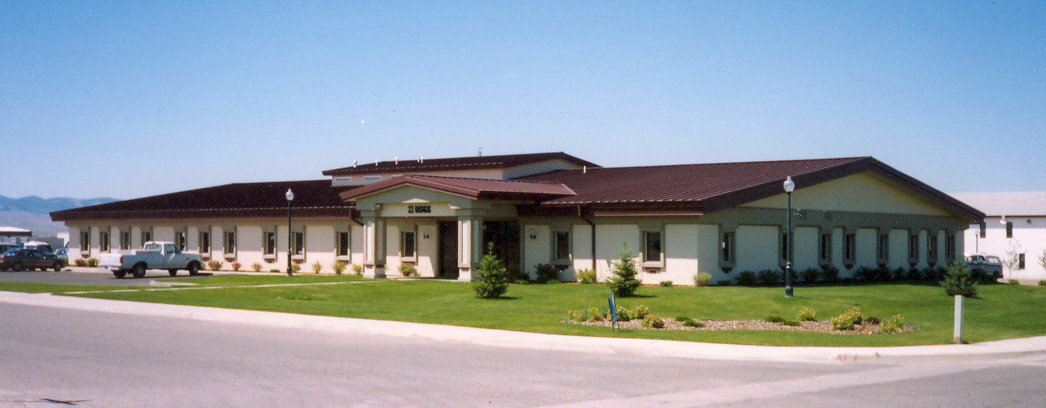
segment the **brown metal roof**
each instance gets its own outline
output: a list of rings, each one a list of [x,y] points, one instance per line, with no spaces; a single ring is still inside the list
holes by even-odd
[[[535,201],[567,196],[575,194],[572,190],[563,184],[553,183],[517,181],[420,175],[404,175],[360,187],[342,193],[341,198],[345,200],[355,200],[361,197],[405,185],[411,185],[464,196],[474,199],[492,199],[531,200]]]
[[[230,184],[128,200],[55,212],[51,213],[52,221],[61,221],[100,219],[158,219],[193,218],[272,217],[286,216],[287,202],[285,196],[286,190],[291,189],[295,195],[292,205],[295,216],[352,216],[352,206],[340,199],[338,194],[352,187],[331,187],[330,180],[312,180],[308,181],[292,181]]]
[[[575,191],[576,195],[549,200],[542,203],[541,207],[588,206],[598,209],[636,211],[690,211],[696,213],[709,213],[782,193],[782,181],[789,176],[793,178],[797,189],[865,171],[872,171],[900,184],[964,217],[975,219],[984,218],[982,213],[870,157],[702,164],[611,168],[600,168],[584,170],[563,170],[524,177],[516,180],[563,183]]]
[[[355,166],[323,171],[322,175],[329,176],[349,175],[367,173],[411,173],[443,171],[500,168],[509,168],[522,165],[557,159],[567,160],[580,166],[599,167],[595,164],[561,152],[553,152],[551,153],[543,153],[445,158],[403,160],[361,164]]]

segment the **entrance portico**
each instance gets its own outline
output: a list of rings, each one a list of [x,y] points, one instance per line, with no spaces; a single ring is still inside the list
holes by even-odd
[[[400,274],[401,265],[413,265],[419,276],[449,278],[465,281],[472,281],[484,251],[484,222],[518,220],[517,205],[531,203],[535,200],[569,195],[574,193],[561,184],[516,182],[496,180],[406,175],[347,191],[340,197],[349,202],[353,202],[361,215],[364,232],[364,276],[378,278]]]

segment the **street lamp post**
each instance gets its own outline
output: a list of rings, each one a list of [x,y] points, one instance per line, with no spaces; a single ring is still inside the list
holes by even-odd
[[[291,204],[294,198],[294,194],[289,187],[285,195],[287,202],[288,228],[288,240],[287,263],[287,271],[286,269],[287,276],[293,276],[292,263],[292,240],[293,232],[292,234],[291,213]]]
[[[791,195],[795,188],[795,184],[789,175],[784,182],[783,187],[787,195],[786,214],[786,248],[785,255],[786,259],[785,268],[785,297],[793,297],[792,272],[792,264],[793,236],[791,222]]]

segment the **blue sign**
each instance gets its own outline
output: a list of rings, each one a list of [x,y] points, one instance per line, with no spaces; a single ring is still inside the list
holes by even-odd
[[[618,314],[617,314],[615,298],[612,292],[608,298],[610,313],[612,324],[616,326],[616,324],[618,321]]]

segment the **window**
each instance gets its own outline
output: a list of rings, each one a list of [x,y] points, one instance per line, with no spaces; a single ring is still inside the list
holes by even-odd
[[[986,224],[987,223],[983,222],[979,224],[979,237],[981,238],[985,238],[987,237],[986,228]]]
[[[831,248],[832,242],[830,233],[820,233],[819,252],[819,259],[822,263],[826,263],[831,262]]]
[[[956,240],[954,235],[948,233],[945,240],[945,256],[948,261],[952,261],[956,259]]]
[[[647,262],[662,262],[662,257],[663,245],[661,232],[644,232],[644,260]]]
[[[235,254],[236,250],[236,233],[233,231],[228,231],[224,233],[224,254]]]
[[[152,236],[152,232],[148,230],[143,230],[141,233],[142,243],[144,246],[144,243],[148,242],[153,241]]]
[[[554,240],[555,260],[570,260],[570,239],[569,232],[563,231],[558,231],[554,233]]]
[[[929,264],[934,265],[938,260],[938,237],[935,233],[928,236],[927,260]]]
[[[304,232],[293,232],[292,236],[293,246],[292,250],[292,254],[296,256],[303,256],[304,254],[305,241]]]
[[[130,232],[126,231],[119,231],[119,246],[121,250],[126,250],[130,249],[131,245],[131,237]]]
[[[349,232],[338,232],[337,239],[337,249],[336,256],[349,256],[350,241],[350,237]]]
[[[401,233],[401,256],[405,258],[414,258],[416,255],[416,233],[413,231],[405,231]]]
[[[176,238],[176,243],[179,250],[185,251],[187,247],[187,231],[178,231]]]
[[[844,263],[851,265],[855,264],[856,260],[856,234],[852,233],[844,235]]]
[[[210,235],[209,231],[201,231],[199,234],[199,251],[202,253],[209,253],[211,250]]]
[[[1017,270],[1024,270],[1026,265],[1025,260],[1025,254],[1023,253],[1019,253],[1017,259]]]
[[[90,247],[91,243],[90,236],[90,231],[82,231],[80,234],[80,245],[81,251],[88,251]]]
[[[275,255],[276,247],[276,233],[269,231],[264,233],[264,237],[263,248],[265,255]]]
[[[732,263],[735,255],[734,246],[735,232],[725,232],[722,234],[721,247],[721,261],[725,263]]]
[[[877,259],[879,263],[884,264],[888,263],[889,259],[889,238],[888,234],[879,234],[877,238]]]
[[[918,262],[919,256],[919,236],[914,234],[909,236],[908,251],[909,262]]]
[[[1013,238],[1013,222],[1006,222],[1006,237],[1009,238]]]
[[[105,252],[110,250],[110,235],[109,231],[100,231],[99,238],[100,236],[99,243],[99,247],[100,251]]]

